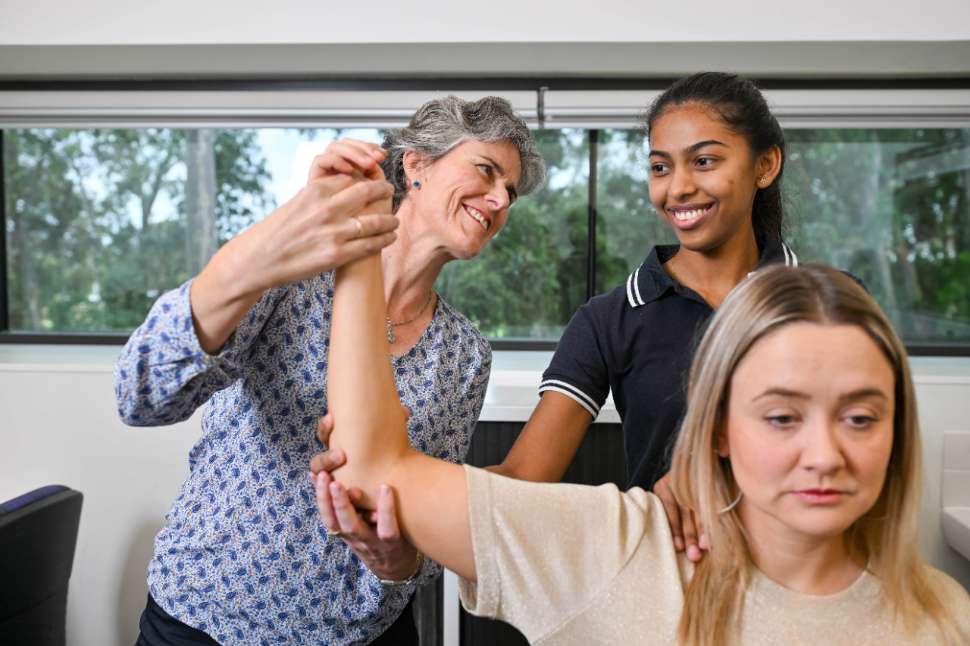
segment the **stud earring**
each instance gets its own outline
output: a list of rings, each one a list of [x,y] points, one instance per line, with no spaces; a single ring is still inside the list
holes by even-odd
[[[769,182],[769,180],[768,176],[763,176],[759,181],[759,185],[763,188],[767,186]]]
[[[420,189],[421,185],[421,182],[417,180],[414,180],[412,183],[412,187],[415,189]]]

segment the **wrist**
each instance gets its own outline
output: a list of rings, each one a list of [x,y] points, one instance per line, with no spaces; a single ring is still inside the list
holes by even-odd
[[[258,237],[254,237],[251,230],[234,238],[225,244],[213,258],[211,265],[213,277],[224,289],[223,296],[228,303],[256,301],[268,289],[274,286],[271,268],[264,265],[266,258],[258,248]],[[204,271],[211,269],[208,265]]]
[[[385,578],[378,576],[380,583],[384,585],[403,585],[411,583],[417,578],[423,568],[424,560],[424,555],[419,551],[415,550],[415,559],[410,563],[409,567],[401,577],[397,577]]]
[[[235,245],[230,241],[214,256],[193,281],[189,294],[190,309],[196,334],[203,350],[210,355],[217,354],[247,311],[261,296],[262,290],[248,286],[245,280],[246,272],[236,270],[241,264]]]

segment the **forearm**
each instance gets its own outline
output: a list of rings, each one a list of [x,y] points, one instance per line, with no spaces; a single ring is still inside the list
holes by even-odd
[[[348,457],[346,464],[334,473],[341,482],[350,487],[358,487],[366,494],[361,506],[371,509],[375,507],[374,492],[409,450],[406,427],[407,417],[399,399],[392,372],[390,351],[385,334],[385,307],[379,255],[373,255],[343,266],[336,271],[328,366],[327,394],[329,410],[335,427],[329,443],[331,449],[341,448]]]
[[[241,236],[226,244],[209,262],[191,284],[190,300],[193,322],[201,348],[210,355],[218,353],[245,315],[259,299],[264,290],[253,281],[245,279],[254,269],[246,260],[245,249],[249,242]]]
[[[488,471],[516,479],[540,482],[557,482],[561,480],[579,447],[592,420],[588,412],[571,399],[556,392],[546,392],[542,397],[539,404],[501,464],[486,467]]]
[[[347,463],[333,473],[345,487],[359,487],[364,493],[363,507],[374,508],[379,488],[383,483],[393,487],[398,497],[398,515],[402,534],[425,554],[465,577],[474,578],[473,562],[463,467],[432,458],[410,448],[406,431],[407,417],[399,400],[391,366],[390,350],[386,339],[384,298],[379,256],[374,255],[337,269],[328,371],[328,403],[334,426],[329,447],[342,449],[347,456]]]

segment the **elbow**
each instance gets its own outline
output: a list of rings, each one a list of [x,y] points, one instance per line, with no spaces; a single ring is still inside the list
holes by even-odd
[[[330,438],[329,448],[342,450],[346,456],[346,463],[333,471],[333,476],[348,488],[358,488],[366,495],[362,507],[372,509],[379,486],[390,481],[413,450],[410,446],[407,433],[407,417],[404,411],[389,410],[347,422],[341,422],[339,417],[335,416],[333,433]]]
[[[140,416],[134,409],[119,402],[117,409],[119,417],[122,423],[128,426],[132,426],[136,427],[145,425]]]
[[[154,425],[158,423],[153,415],[149,414],[148,410],[138,396],[124,394],[118,391],[116,399],[118,416],[123,424],[134,427],[141,427]]]
[[[130,426],[141,426],[145,425],[144,418],[137,404],[137,399],[131,389],[129,384],[118,381],[116,377],[115,388],[115,396],[117,413],[123,424]]]
[[[157,426],[173,424],[184,420],[191,416],[194,407],[179,406],[168,398],[164,391],[155,392],[149,384],[135,384],[116,384],[115,390],[116,400],[116,409],[121,422],[129,426],[138,427]]]

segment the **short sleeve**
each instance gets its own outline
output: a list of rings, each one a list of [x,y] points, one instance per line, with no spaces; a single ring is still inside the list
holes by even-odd
[[[539,388],[539,394],[551,391],[558,392],[574,400],[590,413],[594,421],[609,393],[609,374],[602,346],[603,336],[598,333],[594,318],[593,301],[580,308],[571,319],[561,337],[550,365],[544,373]]]
[[[472,614],[503,620],[515,626],[533,642],[543,638],[581,612],[597,598],[605,594],[644,540],[649,540],[653,525],[662,520],[657,518],[658,508],[651,501],[652,496],[639,488],[623,494],[612,483],[596,487],[566,484],[534,483],[507,478],[465,465],[477,583],[460,580],[462,605]]]

